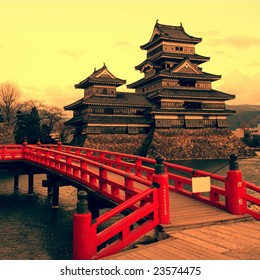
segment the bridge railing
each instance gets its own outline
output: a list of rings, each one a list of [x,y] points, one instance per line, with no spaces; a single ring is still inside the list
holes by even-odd
[[[227,203],[227,196],[226,185],[227,177],[222,176],[199,170],[195,170],[191,168],[176,164],[166,162],[165,165],[167,166],[169,178],[169,186],[171,190],[181,193],[220,208],[228,210]],[[46,148],[51,151],[63,152],[65,154],[70,154],[88,159],[108,167],[112,167],[127,173],[130,174],[123,178],[127,184],[131,185],[129,177],[134,174],[141,178],[151,181],[154,171],[155,160],[150,158],[141,157],[133,155],[98,150],[71,146],[64,146],[59,144],[57,145],[41,145],[35,146],[42,149]],[[260,205],[260,187],[247,181],[243,181],[243,185],[245,189],[243,196],[245,212],[244,212],[254,216],[255,218],[260,219],[259,209]],[[211,185],[211,189],[209,193],[192,193],[191,189],[192,181],[191,177],[197,177],[200,176],[210,176],[213,183]],[[1,147],[0,152],[1,159],[14,159],[21,158],[22,147],[18,145],[7,145]],[[77,177],[77,173],[80,172],[80,168],[75,166],[70,166],[70,159],[64,159],[67,164],[55,162],[55,158],[53,155],[49,160],[52,165],[56,165],[59,170],[59,163],[61,167],[61,171],[65,168],[64,165],[68,165],[68,170],[72,169],[73,176]],[[98,173],[89,170],[87,174],[91,182],[97,181]],[[111,180],[108,182],[109,178],[107,178],[106,181],[112,185],[113,193],[118,192],[118,189],[123,188]],[[106,178],[104,168],[98,167],[104,178]],[[130,197],[130,192],[132,195],[136,194],[134,190],[130,190],[125,196]],[[104,182],[99,184],[105,188],[106,183]],[[178,174],[178,172],[185,173],[185,175]],[[94,188],[96,184],[92,184]]]
[[[228,207],[226,185],[227,177],[226,177],[201,170],[196,170],[192,168],[176,164],[165,162],[165,164],[168,170],[167,172],[169,177],[169,189],[171,190],[193,198],[228,211]],[[133,173],[140,177],[146,178],[147,180],[151,180],[154,173],[155,160],[154,159],[121,153],[85,148],[81,147],[56,145],[49,145],[49,149],[61,149],[66,152],[79,155],[107,165],[112,166],[118,169]],[[244,212],[253,216],[258,219],[260,219],[260,215],[259,211],[260,205],[260,187],[247,181],[243,181],[244,188],[245,188],[243,197],[244,201]],[[209,176],[211,180],[211,185],[210,192],[200,193],[192,193],[192,177],[204,177]]]
[[[246,201],[245,214],[249,214],[255,218],[259,220],[260,220],[260,186],[256,186],[256,185],[249,182],[248,181],[244,181],[246,190],[245,193],[244,198]]]
[[[67,153],[57,150],[45,148],[33,145],[26,145],[23,150],[23,159],[48,168],[82,183],[94,191],[103,195],[113,201],[120,204],[95,220],[89,219],[87,224],[84,226],[91,243],[85,251],[85,255],[81,259],[96,259],[110,255],[122,249],[148,232],[159,224],[159,217],[158,213],[159,209],[158,189],[152,187],[152,182],[148,180],[126,172],[83,157],[75,154]],[[131,213],[120,219],[120,220],[101,231],[99,231],[100,226],[123,211],[131,209]],[[81,247],[76,258],[79,259],[83,251]]]
[[[96,161],[123,171],[136,174],[138,176],[151,180],[152,176],[154,173],[154,169],[155,161],[154,159],[127,154],[108,151],[99,150],[73,146],[57,145],[41,145],[41,147],[48,148],[52,150],[57,150],[76,155],[80,156],[85,157],[94,161]]]
[[[158,205],[157,190],[149,188],[141,193],[130,198],[126,202],[121,204],[94,220],[92,221],[91,212],[87,211],[84,215],[75,213],[74,216],[73,259],[99,259],[118,252],[135,241],[154,228],[159,224],[158,213]],[[148,197],[151,197],[150,202],[147,202],[140,207],[135,211],[124,217],[102,230],[97,230],[105,223],[109,221],[125,210],[131,208]]]
[[[0,145],[0,160],[17,160],[22,158],[23,145],[17,145],[13,144],[15,145]]]
[[[128,198],[140,193],[145,187],[151,186],[151,182],[135,175],[106,165],[102,163],[80,156],[56,150],[40,147],[33,145],[27,145],[23,151],[23,159],[42,165],[81,182],[85,184],[96,192],[103,194],[117,203],[121,203],[127,200]]]
[[[225,200],[225,177],[200,170],[195,170],[191,168],[184,166],[167,162],[164,163],[167,168],[167,172],[169,176],[169,186],[170,190],[183,194],[187,196],[196,198],[196,199],[223,209],[226,209]],[[147,180],[151,180],[154,173],[155,159],[150,158],[108,151],[104,151],[93,149],[70,146],[53,146],[47,146],[51,149],[60,149],[65,152],[82,156],[116,168],[122,170],[132,173],[140,177],[146,178]],[[219,186],[212,184],[210,193],[192,193],[191,189],[192,183],[192,177],[198,177],[200,176],[209,176],[213,182],[217,182]],[[183,176],[179,174],[183,172]]]

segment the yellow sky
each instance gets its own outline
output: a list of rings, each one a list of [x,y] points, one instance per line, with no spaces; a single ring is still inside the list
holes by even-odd
[[[28,1],[20,0],[0,0],[0,82],[13,81],[20,87],[23,93],[23,99],[34,99],[43,100],[47,104],[65,106],[83,97],[83,91],[74,89],[74,85],[92,73],[95,67],[100,69],[105,61],[109,70],[116,76],[122,79],[126,79],[129,84],[143,77],[141,73],[133,68],[145,59],[147,53],[141,50],[140,46],[149,41],[157,18],[161,24],[176,25],[182,24],[188,34],[197,37],[202,37],[202,42],[196,46],[196,53],[206,56],[210,56],[210,61],[200,65],[205,72],[222,75],[221,81],[214,82],[212,88],[236,95],[235,101],[231,101],[226,104],[260,104],[260,16],[260,0],[217,0],[188,0],[184,1],[176,0],[106,0],[34,0]],[[126,86],[121,86],[119,90],[126,90]]]

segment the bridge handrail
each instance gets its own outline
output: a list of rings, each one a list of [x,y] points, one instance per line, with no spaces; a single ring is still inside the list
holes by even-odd
[[[118,206],[98,218],[87,225],[91,239],[92,244],[90,252],[91,254],[90,258],[100,258],[117,252],[136,240],[159,224],[158,211],[159,204],[156,198],[157,189],[151,188],[152,183],[148,180],[103,164],[74,154],[70,154],[56,150],[51,150],[41,147],[33,145],[27,145],[24,149],[23,154],[24,158],[38,164],[46,166],[65,174],[68,176],[85,183],[89,187],[95,190],[99,189],[100,192],[116,202],[121,202]],[[110,192],[102,186],[101,180],[111,184],[111,189],[115,184],[100,174],[96,176],[82,167],[83,163],[96,167],[103,172],[106,171],[112,172],[117,175],[121,175],[126,179],[122,187],[125,193],[125,197],[120,199],[118,193],[114,198],[112,188]],[[123,218],[119,221],[97,234],[97,227],[126,209],[132,209],[132,213]],[[81,178],[85,171],[99,180],[99,186],[95,183],[91,182],[91,179]],[[98,247],[107,242],[112,238],[117,236],[117,241],[110,244],[106,244],[105,248],[99,251]],[[71,169],[68,174],[61,164],[65,163],[70,168],[75,168],[81,171],[81,175]],[[133,182],[141,184],[147,188],[143,190],[134,187]],[[131,227],[139,221],[145,219],[140,225],[135,225],[136,229],[131,231]],[[131,197],[126,197],[129,190],[131,193]],[[118,237],[121,232],[121,238]],[[132,181],[129,185],[129,180]]]
[[[154,168],[148,166],[154,165],[155,161],[154,159],[121,153],[108,151],[71,146],[57,145],[41,145],[37,148],[47,148],[51,150],[64,151],[65,154],[69,153],[79,157],[90,158],[93,162],[98,161],[103,164],[108,171],[108,165],[124,172],[128,173],[131,180],[132,172],[137,175],[139,182],[143,178],[151,181],[152,176],[154,173]],[[173,163],[165,162],[170,181],[170,188],[172,190],[194,198],[207,203],[221,208],[226,210],[225,201],[226,197],[225,186],[221,186],[221,187],[211,184],[211,190],[209,194],[199,193],[194,194],[189,190],[185,189],[185,185],[190,187],[192,182],[185,177],[174,173],[169,169],[187,173],[188,177],[209,176],[214,181],[225,183],[226,177],[201,170],[199,170]],[[252,203],[259,207],[259,200],[247,191],[244,198],[247,202],[247,206],[245,211],[253,211],[250,207]],[[260,187],[244,180],[246,189],[254,192],[258,194],[260,193]],[[20,149],[19,145],[11,145],[4,150],[9,151],[13,149],[13,156],[16,152],[16,157],[19,157]],[[171,184],[171,179],[175,183]],[[15,151],[16,147],[19,150]],[[3,146],[1,150],[3,150]]]
[[[44,165],[51,167],[55,170],[59,170],[60,172],[65,174],[70,177],[75,179],[79,179],[78,173],[75,175],[73,171],[74,169],[90,175],[98,178],[98,173],[97,175],[89,170],[82,168],[82,165],[87,164],[90,166],[93,166],[103,171],[108,171],[125,178],[129,181],[135,182],[143,185],[146,187],[150,187],[152,182],[141,177],[139,177],[134,174],[128,173],[118,169],[100,163],[78,155],[73,154],[69,154],[61,151],[55,150],[49,150],[48,149],[49,153],[46,158],[52,162]],[[27,145],[24,151],[24,158],[38,163],[39,164],[44,164],[38,159],[46,157],[46,149],[35,145]],[[133,194],[137,194],[142,190],[137,187],[128,187],[126,183],[121,189],[130,190]],[[64,170],[54,163],[62,163],[60,164],[66,163],[67,167],[74,168],[69,173]],[[97,188],[90,182],[84,180],[87,184],[93,188],[91,189],[97,190]],[[78,160],[78,165],[73,164],[70,160]],[[114,183],[107,178],[102,178],[106,181],[112,184]],[[118,199],[122,202],[118,197],[114,197],[116,202],[118,202]],[[43,152],[43,154],[39,154],[39,150]],[[63,161],[60,160],[62,156]],[[55,159],[55,155],[57,156]],[[109,198],[113,198],[113,196]]]
[[[41,151],[46,152],[46,148],[51,152],[55,151],[56,159],[54,155],[52,160],[55,168],[58,169],[60,168],[58,161],[58,157],[69,158],[69,154],[82,165],[89,164],[107,172],[114,172],[120,176],[124,177],[126,181],[134,181],[148,186],[152,179],[154,172],[154,167],[148,167],[156,165],[154,159],[121,153],[71,146],[55,145],[28,145],[25,147],[21,145],[5,145],[0,147],[0,158],[9,160],[22,158],[26,148],[37,149],[39,154]],[[170,189],[188,196],[221,208],[226,209],[225,203],[226,195],[225,186],[221,187],[211,184],[211,190],[209,194],[199,193],[193,193],[185,187],[185,185],[190,187],[192,183],[191,177],[200,176],[208,176],[212,179],[222,183],[226,183],[226,177],[208,172],[191,168],[173,163],[165,162],[169,178]],[[260,187],[244,180],[246,191],[244,198],[247,202],[245,208],[245,212],[255,216],[260,220],[260,214],[253,211],[251,205],[260,206],[260,201],[256,196],[260,194]],[[80,166],[73,166],[68,161],[68,167],[77,169],[75,173],[80,172],[86,173],[90,176],[97,179],[98,175],[86,170]],[[131,193],[133,196],[141,191],[136,188],[130,187]],[[115,188],[128,188],[131,184],[125,184],[125,187],[114,184]],[[183,176],[176,174],[172,171],[184,172],[188,174]],[[109,178],[104,178],[105,183],[113,184]],[[77,178],[77,175],[72,174],[72,177]],[[38,163],[41,163],[39,158],[38,154]],[[122,201],[117,199],[117,202]]]
[[[22,157],[22,146],[17,144],[13,144],[9,145],[0,145],[0,159],[3,160],[16,160]]]
[[[120,205],[94,220],[88,225],[93,244],[91,245],[93,249],[91,258],[100,258],[114,253],[128,245],[159,224],[158,213],[158,203],[157,194],[158,189],[151,188],[152,184],[152,178],[154,174],[154,168],[148,166],[154,166],[156,162],[154,159],[119,153],[82,148],[72,146],[50,145],[5,145],[0,147],[0,160],[28,160],[52,169],[61,173],[84,184],[95,191],[99,192]],[[164,162],[167,170],[169,181],[169,189],[175,191],[220,208],[228,210],[226,203],[227,192],[225,188],[211,184],[211,189],[209,193],[194,193],[185,186],[192,186],[192,177],[204,176],[208,176],[212,179],[226,184],[227,178],[220,175],[172,163]],[[260,220],[260,211],[253,207],[260,206],[260,187],[247,181],[242,181],[245,191],[243,196],[244,206],[244,213],[249,214]],[[132,213],[126,216],[121,220],[98,233],[97,228],[102,224],[127,209],[131,209]],[[99,250],[99,246],[115,236],[122,236],[104,248]],[[109,172],[121,177],[124,182],[116,182],[109,178]],[[138,224],[134,230],[132,230],[133,224],[145,218],[146,222]],[[175,173],[174,171],[188,173],[183,176]],[[138,188],[138,183],[142,186]]]
[[[84,213],[83,220],[84,218],[84,227],[79,226],[81,230],[75,230],[76,234],[80,236],[84,235],[85,243],[82,249],[82,244],[78,243],[74,246],[75,248],[73,254],[74,259],[99,259],[118,252],[119,251],[132,243],[144,235],[144,234],[153,229],[159,224],[158,211],[158,198],[157,196],[158,190],[150,188],[141,193],[134,196],[125,202],[94,220],[92,220],[91,212]],[[100,226],[111,218],[115,217],[118,214],[136,204],[136,203],[148,196],[152,196],[152,200],[144,204],[139,208],[104,229],[100,231]],[[81,217],[76,212],[74,215],[74,227],[78,228],[77,219]],[[76,242],[82,238],[75,238]],[[81,225],[83,221],[79,221],[79,225]]]
[[[142,199],[146,198],[149,195],[153,192],[153,189],[151,188],[149,189],[147,189],[142,192],[138,194],[137,194],[123,203],[114,208],[108,212],[104,214],[96,219],[96,225],[98,226],[107,221],[121,212],[122,212],[128,208],[129,208]]]
[[[217,174],[213,174],[209,172],[180,165],[175,163],[165,162],[165,164],[170,179],[175,179],[175,185],[170,184],[170,189],[209,204],[226,210],[225,200],[226,200],[225,184],[227,177]],[[82,147],[66,146],[67,151],[73,150],[77,153],[84,156],[85,155],[101,162],[113,164],[117,168],[132,171],[139,176],[144,176],[150,181],[154,172],[154,168],[148,167],[155,164],[155,160],[151,158],[143,157],[121,153],[108,151],[104,151]],[[211,179],[224,184],[221,186],[217,186],[211,183],[211,190],[209,194],[199,193],[195,194],[184,188],[185,183],[186,181],[186,185],[191,186],[192,182],[183,176],[172,173],[169,169],[187,173],[189,177],[209,176]],[[252,211],[249,207],[253,200],[255,205],[259,206],[259,200],[252,195],[247,193],[244,198],[248,201],[246,211]],[[260,192],[260,187],[249,182],[245,181],[246,190],[252,190],[259,194]],[[260,219],[258,213],[253,213],[254,216]],[[110,155],[110,158],[106,157]],[[115,158],[111,158],[112,155]],[[52,148],[57,148],[53,146]],[[98,155],[93,155],[95,153]]]
[[[60,148],[70,153],[75,154],[82,156],[86,156],[94,160],[97,160],[104,163],[109,163],[117,168],[121,169],[123,168],[133,172],[139,176],[143,176],[151,181],[152,176],[154,173],[154,168],[148,166],[155,166],[155,159],[122,153],[92,149],[83,147],[67,146],[62,146],[61,144]],[[225,209],[224,203],[220,198],[225,196],[225,192],[218,187],[212,184],[211,189],[211,194],[208,196],[202,193],[194,195],[192,192],[184,189],[183,184],[191,186],[192,185],[191,180],[185,177],[178,175],[169,171],[170,168],[177,171],[189,173],[190,177],[201,176],[210,176],[211,179],[224,183],[226,179],[225,177],[217,174],[212,174],[208,172],[172,163],[166,162],[165,163],[170,180],[174,178],[176,182],[180,182],[179,186],[183,186],[178,188],[170,184],[170,189],[189,196],[194,197],[199,200],[218,207]],[[48,147],[53,149],[57,149],[57,147],[53,145]],[[113,158],[109,158],[106,156],[113,156]],[[135,161],[130,163],[130,160]],[[95,153],[98,155],[93,155]]]
[[[98,259],[110,255],[117,252],[133,242],[135,240],[136,240],[159,224],[158,213],[158,201],[156,198],[157,189],[147,189],[141,193],[134,196],[123,203],[112,209],[106,213],[94,220],[92,225],[95,229],[102,224],[127,209],[132,208],[135,204],[148,196],[152,194],[153,198],[151,202],[147,202],[130,214],[124,217],[118,221],[114,223],[102,231],[93,236],[92,240],[95,244],[96,248],[102,244],[108,241],[113,237],[121,234],[121,238],[117,239],[110,244],[108,244],[102,249],[98,252],[97,250],[92,259]],[[138,221],[146,218],[146,222],[139,224],[138,225]],[[134,225],[135,223],[135,230],[130,230]],[[153,215],[148,219],[146,217],[151,214]]]
[[[246,203],[245,214],[249,214],[253,216],[255,218],[259,220],[260,220],[260,186],[258,186],[250,182],[246,181],[244,181],[246,192],[244,198],[246,201]]]

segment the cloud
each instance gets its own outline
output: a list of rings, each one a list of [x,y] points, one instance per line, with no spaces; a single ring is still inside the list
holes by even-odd
[[[117,46],[128,49],[132,47],[133,46],[130,42],[126,41],[120,41],[116,42],[112,45]]]
[[[260,103],[259,86],[260,88],[260,73],[257,73],[253,75],[245,74],[242,73],[237,70],[235,70],[224,76],[222,80],[222,85],[218,87],[218,91],[219,90],[229,93],[237,95],[236,96],[235,100],[230,101],[230,103],[235,104],[256,104]]]
[[[202,31],[197,33],[202,35],[201,36],[206,38],[209,37],[214,36],[218,36],[220,35],[220,31],[218,30],[210,30],[206,31]]]
[[[61,52],[67,56],[71,57],[76,59],[81,57],[87,52],[83,51],[75,51],[61,50]]]
[[[75,90],[73,86],[69,85],[62,87],[51,85],[47,87],[38,87],[31,85],[24,85],[22,88],[23,95],[22,96],[22,101],[35,100],[41,101],[42,102],[46,105],[50,106],[54,106],[62,108],[67,105],[72,103],[83,97],[83,91],[79,91]]]
[[[247,65],[247,66],[252,67],[260,67],[260,62],[256,62],[248,64]]]
[[[68,86],[62,87],[54,86],[50,86],[43,89],[44,97],[46,104],[53,106],[63,107],[72,103],[83,97],[83,91],[75,90],[74,86],[69,85]]]
[[[254,46],[259,47],[260,45],[260,38],[255,37],[251,36],[243,35],[239,35],[241,36],[230,36],[225,38],[213,39],[210,40],[209,44],[212,45],[216,46],[217,45],[223,45],[230,46],[234,47],[238,49],[247,49]]]

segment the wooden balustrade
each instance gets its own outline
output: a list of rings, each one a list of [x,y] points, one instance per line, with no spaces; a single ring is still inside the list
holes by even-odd
[[[95,248],[105,242],[111,237],[119,234],[121,239],[112,245],[105,248],[101,252],[95,251],[92,255],[93,258],[99,258],[105,256],[127,244],[131,238],[135,238],[144,232],[158,224],[159,218],[159,210],[158,189],[151,189],[152,182],[153,184],[155,160],[153,159],[130,155],[77,147],[58,145],[29,145],[25,143],[24,145],[10,145],[0,146],[0,160],[27,160],[34,163],[54,170],[72,179],[77,180],[93,190],[100,193],[119,204],[113,211],[108,214],[97,219],[95,224],[89,224],[89,230],[95,234],[96,239]],[[232,212],[237,211],[241,214],[249,214],[260,220],[260,213],[253,208],[254,205],[260,207],[260,187],[236,177],[237,172],[228,172],[226,177],[199,170],[195,170],[191,168],[171,163],[165,162],[168,183],[170,190],[189,196],[206,203]],[[98,226],[102,221],[120,212],[125,207],[131,209],[134,213],[129,215],[108,230],[101,233],[96,232]],[[209,176],[217,185],[211,183],[211,188],[209,193],[192,193],[191,189],[192,181],[192,177],[198,177],[200,176]],[[230,202],[230,198],[234,195],[232,189],[236,190],[236,186],[233,181],[238,182],[238,186],[243,185],[244,190],[237,195],[235,201]],[[140,227],[132,230],[133,224],[139,219],[147,218],[152,216]],[[234,181],[229,178],[232,173],[235,177]],[[180,176],[178,173],[185,174]]]
[[[227,210],[226,203],[226,188],[225,183],[227,178],[217,174],[212,174],[208,172],[200,170],[195,170],[191,168],[184,166],[167,162],[165,164],[168,170],[167,172],[169,176],[169,186],[171,190],[191,197],[214,206]],[[69,147],[70,153],[75,153],[78,149],[81,155],[86,157],[114,167],[118,169],[127,171],[128,173],[132,172],[149,180],[152,180],[152,176],[154,172],[154,168],[155,160],[150,158],[140,157],[132,155],[107,151],[102,151],[102,158],[100,150],[78,147]],[[186,180],[192,177],[199,177],[210,176],[211,180],[217,183],[217,186],[212,183],[210,193],[199,193],[193,194],[191,191],[191,180]],[[246,192],[244,199],[248,202],[245,204],[246,212],[251,214],[259,219],[260,214],[253,212],[250,206],[253,204],[260,206],[259,199],[253,195]],[[245,188],[259,194],[260,192],[260,187],[249,182],[245,182]],[[186,176],[177,175],[176,172],[186,173]]]

